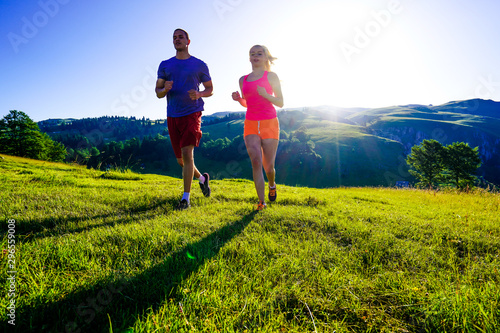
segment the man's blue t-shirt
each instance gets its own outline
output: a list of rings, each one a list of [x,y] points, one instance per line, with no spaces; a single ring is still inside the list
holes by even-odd
[[[158,78],[168,81],[173,81],[172,89],[167,94],[167,117],[182,117],[198,111],[203,111],[204,105],[202,98],[194,101],[190,98],[188,91],[192,89],[199,91],[199,87],[201,83],[211,81],[211,79],[207,65],[201,60],[191,56],[189,59],[181,60],[173,57],[160,63],[158,71]]]

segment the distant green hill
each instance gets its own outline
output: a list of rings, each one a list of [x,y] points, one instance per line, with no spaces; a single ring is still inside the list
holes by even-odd
[[[279,110],[280,128],[289,134],[301,128],[305,128],[315,146],[314,151],[322,157],[321,167],[312,173],[305,167],[307,160],[300,164],[291,164],[285,159],[277,159],[278,181],[286,184],[319,187],[352,186],[393,186],[397,180],[411,180],[405,160],[413,145],[419,144],[425,139],[435,139],[444,144],[450,144],[457,141],[466,142],[473,147],[478,146],[483,162],[478,175],[490,182],[500,185],[500,103],[489,100],[472,100],[452,102],[436,106],[415,105],[395,106],[374,109],[358,108],[340,108],[325,106]],[[226,138],[232,139],[243,132],[243,120],[238,119],[203,126],[203,132],[208,133],[211,140]],[[227,117],[228,113],[222,113],[221,117]],[[210,165],[203,160],[202,165]],[[248,178],[250,170],[245,174]]]
[[[478,146],[483,165],[478,171],[478,177],[492,183],[500,185],[500,103],[489,100],[474,99],[447,103],[442,105],[406,105],[372,109],[360,108],[342,108],[325,106],[284,109],[278,112],[282,134],[277,157],[277,181],[283,184],[316,187],[361,186],[394,186],[396,181],[405,180],[412,181],[405,160],[412,146],[419,144],[425,139],[434,139],[445,145],[455,142],[466,142],[472,147]],[[251,179],[251,169],[242,139],[244,112],[221,112],[203,117],[202,129],[204,133],[202,145],[195,153],[197,166],[201,169],[208,171],[217,179],[237,177]],[[163,122],[145,120],[137,121],[109,119],[107,125],[101,126],[106,129],[102,141],[122,140],[159,134],[166,135]],[[146,170],[180,177],[180,172],[171,153],[168,158],[170,167],[154,171],[146,165]],[[87,133],[99,132],[98,128],[86,128]],[[232,142],[234,149],[223,149]],[[220,147],[218,152],[208,147]],[[58,131],[59,137],[65,133]],[[51,127],[52,133],[57,132]]]

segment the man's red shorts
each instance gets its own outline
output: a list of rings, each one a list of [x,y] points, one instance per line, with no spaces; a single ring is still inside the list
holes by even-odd
[[[176,158],[182,158],[181,148],[192,145],[198,147],[202,136],[201,125],[201,120],[202,112],[200,111],[181,117],[167,117],[167,124],[171,142]]]

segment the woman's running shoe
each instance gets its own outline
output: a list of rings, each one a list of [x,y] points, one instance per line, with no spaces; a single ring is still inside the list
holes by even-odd
[[[264,203],[266,202],[259,202],[256,208],[257,211],[261,211],[263,210],[268,206]]]
[[[269,192],[268,197],[271,202],[274,202],[276,200],[277,196],[276,186],[275,184],[274,188],[269,187]]]

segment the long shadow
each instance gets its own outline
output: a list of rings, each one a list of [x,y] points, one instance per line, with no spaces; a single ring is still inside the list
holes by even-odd
[[[133,325],[139,317],[145,314],[147,310],[157,311],[166,299],[181,300],[182,296],[177,286],[193,274],[208,260],[216,256],[224,245],[233,238],[240,234],[253,219],[257,212],[253,212],[215,231],[211,234],[195,243],[189,244],[180,250],[174,253],[162,263],[157,265],[142,273],[131,278],[112,281],[113,277],[105,279],[83,290],[70,294],[58,301],[47,304],[42,300],[37,304],[32,306],[22,306],[16,309],[16,326],[7,325],[4,321],[0,326],[8,327],[18,332],[108,332],[110,319],[113,324],[113,329],[117,332]]]
[[[43,238],[63,234],[76,234],[81,232],[103,227],[136,222],[138,218],[133,215],[129,218],[121,219],[120,222],[114,220],[97,224],[93,224],[88,226],[70,228],[68,225],[75,222],[84,222],[90,220],[113,218],[117,216],[118,212],[112,212],[114,213],[104,214],[86,217],[67,217],[63,218],[58,216],[48,217],[40,219],[35,219],[28,222],[24,221],[16,224],[16,237],[24,236],[23,241],[28,242],[39,238]],[[140,206],[122,212],[128,214],[138,214],[147,212],[163,206],[168,207],[174,207],[178,202],[178,198],[171,198],[158,201],[151,205],[147,206]],[[166,208],[164,213],[169,214],[173,211]]]

